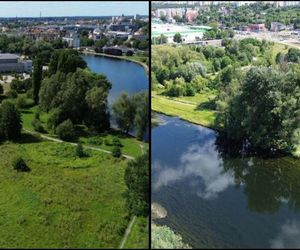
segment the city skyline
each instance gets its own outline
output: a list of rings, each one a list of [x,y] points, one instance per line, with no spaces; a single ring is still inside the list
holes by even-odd
[[[0,17],[40,17],[40,15],[43,17],[75,16],[116,16],[124,14],[125,15],[133,15],[137,14],[144,15],[148,15],[149,11],[148,1],[129,2],[121,1],[112,2],[110,1],[97,2],[89,1],[84,2],[70,1],[50,1],[46,2],[36,1],[27,1],[29,2],[21,1],[5,1],[0,3]]]

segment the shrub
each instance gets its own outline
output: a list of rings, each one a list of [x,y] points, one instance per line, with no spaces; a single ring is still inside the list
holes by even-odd
[[[65,140],[73,140],[75,137],[75,132],[73,124],[71,120],[69,119],[63,122],[56,127],[56,133],[60,139]]]
[[[7,95],[8,98],[14,99],[18,97],[18,93],[14,90],[9,90],[11,91],[8,91],[6,95]]]
[[[44,127],[39,119],[35,117],[32,121],[32,125],[35,131],[42,133],[46,132],[45,131],[45,128]]]
[[[17,108],[21,109],[26,107],[26,98],[23,96],[19,96],[16,101],[16,104]]]
[[[113,136],[112,143],[114,146],[122,147],[123,146],[120,140],[118,139],[120,138],[114,137]]]
[[[104,143],[106,146],[110,146],[111,144],[109,139],[104,139]]]
[[[12,165],[15,170],[22,172],[29,172],[30,170],[30,169],[26,164],[24,160],[20,157],[16,157],[12,162]]]
[[[89,139],[89,143],[93,144],[100,145],[103,143],[103,139],[102,138],[97,136],[98,137],[93,137]]]
[[[81,158],[81,157],[85,157],[87,154],[85,152],[83,147],[81,143],[78,143],[76,147],[76,152],[75,152],[77,156]]]
[[[113,157],[119,158],[121,155],[121,148],[118,146],[114,146],[113,151],[112,149],[112,153]]]

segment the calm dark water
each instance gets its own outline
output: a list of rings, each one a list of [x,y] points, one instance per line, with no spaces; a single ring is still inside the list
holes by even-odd
[[[110,105],[119,95],[123,91],[124,91],[131,95],[138,92],[148,90],[149,86],[149,81],[143,67],[135,63],[124,60],[113,59],[111,58],[98,56],[88,55],[82,55],[83,59],[87,62],[88,67],[95,73],[101,73],[107,76],[111,83],[112,83],[112,87],[109,94],[108,101]]]
[[[289,157],[263,159],[258,157],[238,158],[231,158],[222,154],[223,150],[216,145],[217,134],[212,130],[183,121],[177,118],[159,115],[165,123],[152,129],[152,201],[161,204],[168,212],[168,216],[164,219],[155,221],[159,224],[165,224],[169,226],[176,232],[182,235],[184,241],[194,248],[300,248],[300,161]]]

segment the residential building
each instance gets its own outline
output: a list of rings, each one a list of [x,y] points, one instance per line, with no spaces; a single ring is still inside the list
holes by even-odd
[[[78,33],[72,32],[74,33],[70,33],[70,37],[63,37],[62,40],[67,42],[69,47],[75,48],[79,48],[80,46],[80,39],[77,34]]]

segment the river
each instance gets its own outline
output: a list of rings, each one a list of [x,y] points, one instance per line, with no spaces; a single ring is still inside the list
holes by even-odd
[[[149,88],[149,81],[144,69],[142,66],[136,63],[125,60],[121,60],[107,57],[88,55],[82,55],[83,58],[87,63],[88,68],[92,71],[96,73],[100,73],[105,75],[112,84],[112,87],[109,93],[108,101],[111,106],[112,102],[119,96],[122,91],[124,91],[131,95],[138,92],[148,90]]]
[[[300,160],[285,156],[277,158],[245,157],[230,157],[224,153],[225,149],[217,144],[218,134],[213,130],[192,124],[175,117],[157,115],[163,120],[162,124],[152,129],[152,202],[157,202],[167,210],[167,217],[154,221],[158,224],[165,224],[182,236],[184,241],[194,248],[300,248]]]

